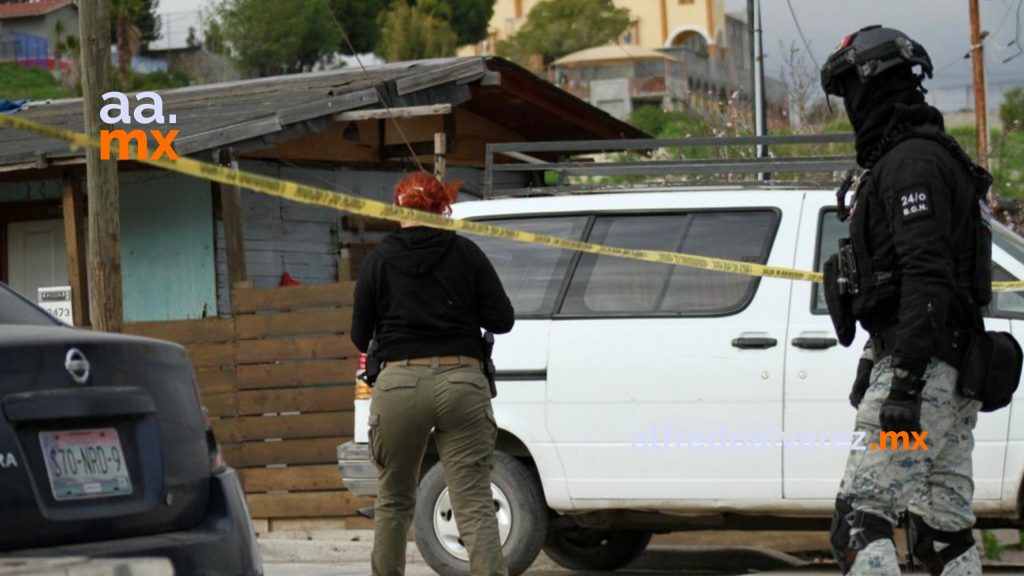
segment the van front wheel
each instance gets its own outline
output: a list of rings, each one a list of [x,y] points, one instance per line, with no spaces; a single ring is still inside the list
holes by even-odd
[[[571,570],[586,570],[609,571],[625,567],[638,558],[646,549],[651,539],[651,533],[644,531],[599,531],[576,527],[557,530],[552,530],[549,534],[544,550],[548,557],[561,566]]]
[[[517,576],[526,571],[539,555],[547,528],[548,512],[543,494],[536,476],[520,461],[504,453],[496,452],[491,487],[502,547],[510,575]],[[448,489],[445,483],[442,463],[437,463],[424,476],[419,485],[413,526],[417,546],[426,563],[441,576],[469,576],[468,553],[460,536],[454,517]]]

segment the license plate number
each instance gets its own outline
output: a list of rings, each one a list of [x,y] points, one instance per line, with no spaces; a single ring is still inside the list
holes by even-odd
[[[40,441],[53,496],[58,501],[128,495],[132,494],[132,485],[123,449],[116,428],[99,428],[97,429],[69,430],[40,432]]]

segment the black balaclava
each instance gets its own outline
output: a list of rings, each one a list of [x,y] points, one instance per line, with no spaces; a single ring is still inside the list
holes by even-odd
[[[895,67],[872,78],[866,83],[862,83],[856,74],[851,72],[841,79],[844,89],[844,107],[856,134],[856,145],[858,162],[862,167],[870,168],[884,150],[879,149],[887,133],[903,124],[935,124],[942,128],[942,118],[940,113],[926,103],[919,79],[910,65]]]

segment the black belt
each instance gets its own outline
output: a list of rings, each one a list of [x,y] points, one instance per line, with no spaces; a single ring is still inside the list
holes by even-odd
[[[971,330],[964,328],[948,328],[941,331],[938,336],[938,345],[932,356],[951,365],[959,370],[962,364],[964,355],[966,351]],[[896,328],[890,328],[871,335],[872,343],[876,361],[893,354],[895,348],[895,340],[892,336]]]

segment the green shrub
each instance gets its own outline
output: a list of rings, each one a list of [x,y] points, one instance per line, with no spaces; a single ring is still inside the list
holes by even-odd
[[[1007,133],[1020,131],[1024,130],[1024,88],[1018,87],[1009,91],[1004,94],[1004,102],[1000,109],[1000,118],[1003,123],[1004,129]]]
[[[62,98],[69,97],[48,70],[39,68],[26,68],[14,63],[0,64],[0,99],[18,100],[22,99],[41,100]]]

